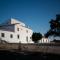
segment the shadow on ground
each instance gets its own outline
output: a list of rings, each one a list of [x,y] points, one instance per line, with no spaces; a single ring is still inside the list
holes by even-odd
[[[56,60],[60,60],[60,55],[52,54],[48,54],[38,53],[34,52],[36,53],[30,53],[32,54],[28,53],[27,54],[25,53],[19,53],[6,51],[0,51],[0,60],[53,60],[51,59]]]

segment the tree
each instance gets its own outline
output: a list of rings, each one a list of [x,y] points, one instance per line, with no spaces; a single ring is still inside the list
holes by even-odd
[[[36,32],[32,34],[32,42],[33,40],[36,44],[38,41],[39,40],[42,38],[42,34],[40,33],[36,33]]]
[[[48,37],[52,35],[55,36],[60,36],[60,15],[58,15],[60,14],[56,15],[56,19],[55,20],[51,19],[52,20],[48,23],[50,23],[50,27],[49,31],[45,34],[45,37]]]

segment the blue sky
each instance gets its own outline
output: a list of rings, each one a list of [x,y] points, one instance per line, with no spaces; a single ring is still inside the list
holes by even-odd
[[[49,28],[49,23],[50,19],[51,19],[55,18],[56,14],[60,14],[60,0],[0,0],[0,23],[1,23],[7,20],[7,19],[14,18],[15,18],[22,21],[26,24],[30,26],[31,28],[31,30],[32,28],[34,32],[41,32],[43,34],[47,32],[50,27]]]

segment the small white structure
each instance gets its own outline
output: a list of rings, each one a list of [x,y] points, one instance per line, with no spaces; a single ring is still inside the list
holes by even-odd
[[[43,36],[41,40],[39,40],[39,43],[50,43],[50,40],[47,38]]]
[[[32,38],[31,37],[33,32],[30,28],[26,27],[27,26],[23,23],[15,19],[11,19],[9,20],[4,23],[0,25],[0,39],[8,42],[9,43],[33,43]]]

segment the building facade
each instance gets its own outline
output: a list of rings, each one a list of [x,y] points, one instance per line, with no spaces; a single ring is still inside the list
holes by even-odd
[[[39,40],[39,43],[50,43],[50,39],[47,38],[43,36],[41,40]]]
[[[11,19],[7,21],[0,25],[0,40],[3,40],[8,42],[9,43],[33,43],[32,38],[31,37],[33,32],[30,28],[26,27],[26,25],[22,22],[19,21],[15,19]]]

